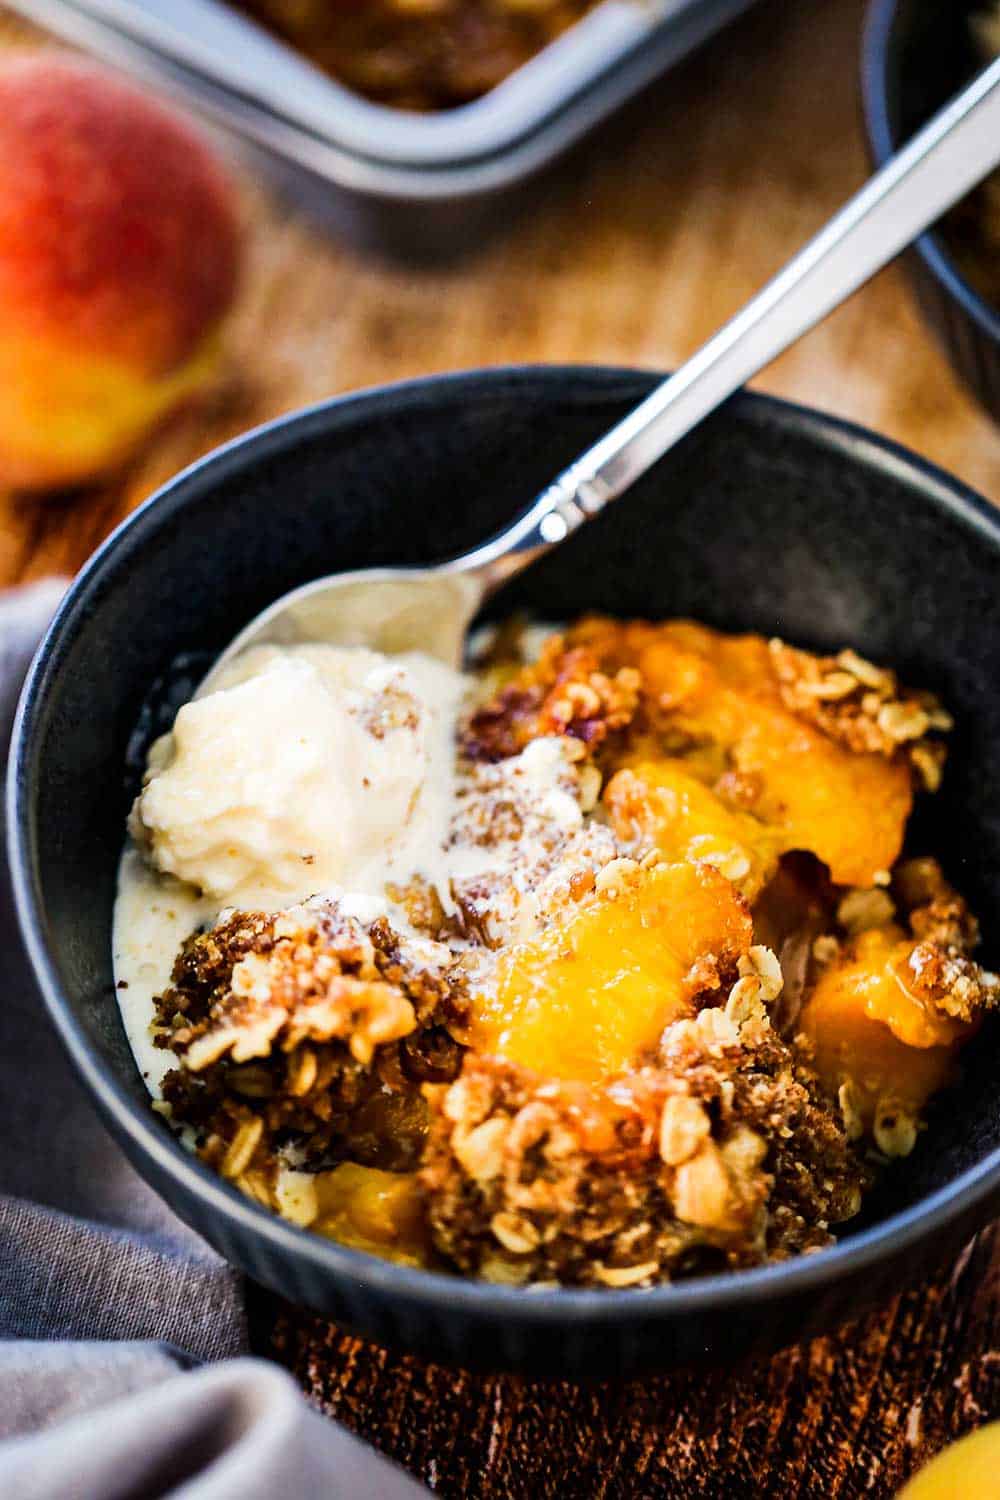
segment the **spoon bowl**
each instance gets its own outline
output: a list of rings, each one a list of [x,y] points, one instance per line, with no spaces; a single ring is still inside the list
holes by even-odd
[[[485,595],[484,581],[478,575],[435,570],[375,568],[317,579],[292,591],[261,612],[227,647],[200,685],[199,695],[211,691],[225,667],[238,655],[258,643],[288,646],[318,640],[344,646],[363,646],[389,655],[418,650],[457,668],[462,664],[467,630]]]

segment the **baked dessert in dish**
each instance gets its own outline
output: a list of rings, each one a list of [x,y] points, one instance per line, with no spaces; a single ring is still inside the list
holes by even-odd
[[[598,0],[416,0],[291,0],[242,0],[241,8],[353,90],[373,100],[399,108],[428,111],[452,108],[483,96],[585,14]]]
[[[119,1005],[155,1107],[191,1148],[252,1199],[310,1230],[397,1260],[507,1282],[633,1287],[820,1250],[856,1212],[880,1172],[913,1150],[933,1096],[955,1081],[961,1048],[1000,999],[1000,980],[977,961],[978,924],[931,855],[901,857],[913,799],[939,787],[950,718],[938,702],[848,649],[829,657],[684,621],[657,623],[589,617],[554,632],[513,622],[497,630],[466,675],[427,659],[321,645],[251,648],[213,690],[187,704],[152,750],[122,863],[114,939]]]

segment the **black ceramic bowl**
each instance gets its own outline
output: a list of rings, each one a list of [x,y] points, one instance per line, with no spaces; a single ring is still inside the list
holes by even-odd
[[[862,53],[862,81],[865,118],[871,154],[879,167],[971,78],[982,63],[975,58],[969,28],[969,16],[984,4],[979,0],[872,0],[866,20]],[[994,418],[1000,420],[1000,310],[985,299],[966,279],[938,230],[922,235],[904,257],[921,309],[957,372]]]
[[[253,1205],[183,1151],[151,1111],[122,1032],[112,989],[110,930],[115,874],[128,802],[127,747],[151,685],[180,653],[216,650],[275,596],[324,572],[391,563],[425,563],[468,547],[503,525],[561,466],[647,394],[654,377],[609,369],[559,368],[472,373],[408,384],[339,400],[281,420],[226,447],[176,478],[117,531],[74,583],[39,653],[24,694],[11,762],[11,860],[23,928],[50,1014],[103,1117],[137,1168],[190,1224],[255,1279],[361,1333],[447,1362],[575,1376],[603,1376],[780,1346],[857,1315],[957,1249],[1000,1203],[1000,1114],[994,1037],[987,1028],[974,1049],[965,1082],[855,1231],[834,1249],[786,1264],[638,1292],[509,1289],[397,1267],[302,1232]],[[887,442],[818,414],[749,394],[733,401],[672,453],[624,499],[521,579],[504,602],[560,619],[591,609],[643,615],[684,615],[828,647],[848,642],[943,695],[959,722],[944,791],[926,805],[918,846],[938,850],[993,933],[1000,903],[1000,518],[970,491]]]

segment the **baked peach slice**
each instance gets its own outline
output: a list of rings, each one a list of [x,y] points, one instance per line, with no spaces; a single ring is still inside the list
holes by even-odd
[[[734,967],[753,942],[750,911],[731,883],[709,865],[679,863],[640,868],[628,860],[615,860],[598,874],[596,891],[581,900],[566,919],[544,930],[539,936],[500,952],[489,979],[474,998],[470,1042],[477,1051],[506,1058],[553,1078],[593,1082],[627,1069],[656,1044],[666,1025],[692,1012],[693,995]]]
[[[732,807],[689,771],[682,760],[665,759],[641,762],[616,772],[605,789],[604,800],[616,837],[624,844],[633,842],[658,849],[668,861],[705,861],[720,870],[751,903],[774,873],[783,842],[781,836],[753,816]]]
[[[798,1024],[812,1046],[816,1070],[829,1096],[839,1098],[849,1131],[856,1136],[870,1132],[887,1155],[906,1155],[915,1142],[916,1123],[929,1099],[951,1080],[959,1047],[976,1030],[976,1021],[964,1021],[942,1014],[924,1001],[910,981],[910,959],[917,945],[893,923],[861,933],[823,972],[803,1007]]]
[[[422,1197],[415,1174],[391,1172],[351,1162],[343,1162],[328,1170],[310,1174],[282,1168],[276,1186],[276,1205],[285,1217],[339,1243],[412,1266],[425,1266],[432,1260]]]
[[[869,886],[898,859],[913,798],[911,769],[905,760],[850,750],[783,706],[767,642],[756,636],[726,637],[705,628],[681,622],[661,627],[639,653],[638,664],[644,688],[667,728],[690,737],[697,747],[691,755],[692,770],[699,775],[727,766],[720,787],[744,791],[757,818],[780,832],[783,849],[810,851],[827,865],[836,884]],[[704,752],[706,743],[717,752],[715,764]]]

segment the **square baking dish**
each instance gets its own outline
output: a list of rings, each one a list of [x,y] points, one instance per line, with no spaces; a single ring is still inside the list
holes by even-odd
[[[11,8],[64,39],[155,82],[261,151],[313,213],[354,238],[395,253],[441,255],[463,250],[509,212],[540,173],[629,99],[752,4],[752,0],[604,0],[490,92],[466,105],[424,114],[372,102],[349,90],[242,14],[217,0],[8,0]]]

